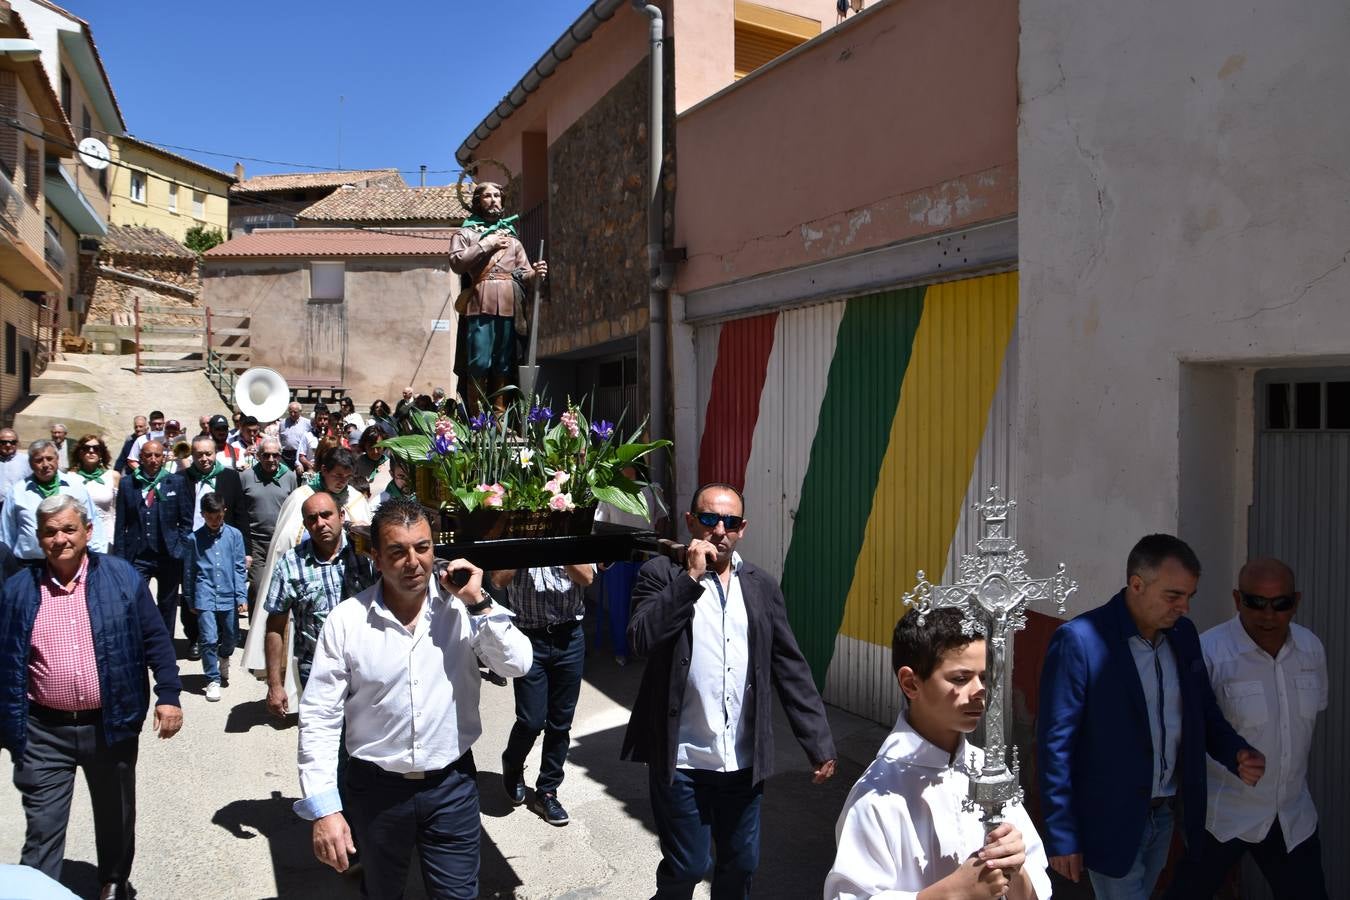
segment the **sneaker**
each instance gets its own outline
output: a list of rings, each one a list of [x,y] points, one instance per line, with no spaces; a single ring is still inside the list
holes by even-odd
[[[221,700],[221,684],[216,681],[208,682],[205,692],[205,697],[207,701],[215,702]]]
[[[200,643],[194,642],[189,644],[187,652],[187,658],[192,661],[200,660],[201,654]]]
[[[227,657],[219,658],[220,682],[221,687],[229,687],[229,681],[230,659]]]
[[[523,780],[523,767],[512,766],[503,756],[502,765],[502,777],[506,792],[513,806],[519,806],[524,803],[526,796],[526,787]]]
[[[536,791],[534,798],[529,808],[540,816],[549,824],[555,826],[562,826],[567,824],[570,820],[566,811],[558,801],[555,792],[541,793]]]

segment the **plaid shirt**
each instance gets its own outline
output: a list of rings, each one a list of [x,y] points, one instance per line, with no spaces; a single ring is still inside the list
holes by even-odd
[[[575,584],[567,575],[565,568],[561,566],[518,569],[513,579],[506,588],[507,604],[515,613],[517,627],[525,629],[538,629],[554,624],[583,619],[585,610],[584,601],[585,589]]]
[[[344,583],[347,567],[344,541],[333,561],[325,561],[315,558],[312,541],[306,540],[283,555],[275,568],[264,607],[268,613],[292,613],[294,633],[294,650],[301,686],[307,681],[318,640],[326,620],[332,609],[345,598]]]
[[[86,598],[86,581],[88,562],[87,555],[68,590],[48,571],[40,583],[40,602],[32,633],[29,666],[29,700],[52,709],[71,711],[98,709],[103,705],[91,625]]]

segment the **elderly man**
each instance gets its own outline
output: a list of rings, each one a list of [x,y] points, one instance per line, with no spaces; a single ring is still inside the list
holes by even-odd
[[[315,443],[312,437],[312,422],[302,415],[302,406],[297,402],[293,401],[288,404],[286,417],[278,424],[278,435],[282,448],[284,461],[292,468],[299,469],[299,456],[312,454]]]
[[[326,492],[318,492],[306,499],[301,508],[304,527],[310,538],[285,553],[274,572],[265,604],[267,612],[265,650],[268,689],[267,707],[275,715],[283,718],[289,711],[287,696],[282,677],[288,618],[294,618],[293,662],[302,692],[308,679],[320,633],[332,609],[345,598],[354,596],[375,582],[376,575],[370,558],[358,553],[345,537],[341,511],[332,495]]]
[[[475,387],[461,384],[459,393],[473,409],[477,407],[481,390],[490,396],[515,379],[516,355],[515,315],[518,290],[523,292],[524,284],[516,285],[517,278],[529,285],[547,276],[547,264],[542,259],[532,265],[509,220],[503,220],[503,199],[501,186],[490,182],[475,184],[471,199],[471,214],[451,240],[450,267],[468,282],[466,304],[457,301],[456,307],[463,317],[460,342],[464,349],[463,366],[456,354],[456,371],[476,383]],[[505,396],[498,396],[495,401],[499,409],[505,406]]]
[[[418,848],[427,896],[442,898],[478,898],[480,823],[478,792],[472,746],[482,732],[479,714],[480,660],[502,677],[522,676],[531,666],[531,644],[482,588],[483,572],[462,558],[452,562],[438,583],[434,576],[434,544],[429,513],[414,500],[393,500],[381,505],[372,524],[372,542],[381,578],[375,585],[332,610],[322,631],[300,711],[300,781],[304,798],[295,804],[296,813],[312,821],[316,858],[340,872],[347,868],[355,834],[365,868],[364,895],[371,898],[402,898],[413,847]],[[344,806],[337,787],[338,746],[344,725],[351,759],[345,778],[351,805]],[[463,573],[462,588],[453,576]]]
[[[13,428],[0,428],[0,511],[6,501],[14,484],[22,481],[32,474],[27,454],[18,452],[19,439]]]
[[[1043,835],[1052,868],[1075,883],[1086,873],[1099,900],[1148,900],[1164,865],[1174,830],[1174,807],[1180,802],[1186,841],[1193,846],[1202,840],[1206,813],[1206,753],[1250,786],[1260,781],[1266,760],[1226,722],[1207,679],[1192,676],[1203,663],[1197,631],[1186,615],[1200,579],[1200,562],[1189,545],[1172,535],[1156,534],[1141,538],[1127,556],[1127,585],[1105,604],[1060,626],[1050,642],[1042,672],[1037,732],[1040,789],[1045,822]]]
[[[111,536],[105,534],[93,503],[83,485],[58,471],[59,462],[56,448],[48,440],[38,440],[29,445],[28,459],[32,475],[14,484],[0,514],[0,541],[8,545],[17,557],[27,560],[42,559],[43,553],[37,539],[36,508],[43,499],[58,494],[71,495],[84,505],[94,525],[89,548],[101,553],[106,552]]]
[[[262,572],[280,511],[286,499],[297,487],[297,474],[282,461],[282,449],[278,438],[267,437],[258,446],[257,461],[240,475],[247,529],[245,533],[250,562],[250,607],[256,603],[258,586],[262,578]]]
[[[136,438],[127,455],[126,465],[133,470],[139,463],[139,454],[145,443],[151,440],[157,440],[163,444],[166,453],[171,453],[172,449],[166,433],[166,424],[164,412],[154,409],[148,416],[148,431]]]
[[[782,591],[770,575],[742,559],[736,548],[746,529],[742,496],[734,486],[715,482],[696,490],[685,520],[692,536],[683,565],[658,557],[645,564],[639,574],[628,638],[634,653],[649,657],[623,743],[622,757],[648,764],[649,788],[663,858],[656,871],[657,898],[687,900],[715,862],[712,897],[747,897],[759,858],[760,809],[765,780],[773,773],[772,684],[813,769],[813,781],[818,784],[833,776],[837,756],[822,701],[788,623]]]
[[[147,586],[152,578],[156,580],[156,603],[168,634],[172,637],[192,529],[194,495],[182,474],[172,475],[167,471],[164,448],[158,440],[151,440],[141,448],[140,464],[131,477],[122,479],[116,499],[115,552],[133,566]],[[197,638],[197,619],[185,605],[181,613],[185,633],[191,645]]]
[[[150,702],[146,669],[153,671],[155,682],[154,724],[161,738],[170,738],[181,728],[180,682],[171,643],[143,582],[125,561],[90,550],[94,522],[84,504],[69,495],[52,495],[36,507],[38,537],[46,565],[32,567],[6,582],[0,603],[0,743],[15,759],[14,783],[21,796],[28,826],[20,861],[54,878],[60,877],[76,768],[83,768],[93,811],[101,898],[126,897],[134,851],[136,767],[139,736]]]
[[[1190,844],[1167,897],[1181,899],[1213,896],[1237,861],[1250,853],[1279,899],[1324,900],[1328,895],[1323,872],[1317,813],[1307,783],[1307,764],[1318,714],[1328,706],[1327,658],[1321,641],[1309,630],[1292,622],[1301,600],[1293,571],[1279,559],[1257,558],[1243,565],[1233,594],[1236,616],[1199,637],[1210,679],[1222,711],[1243,738],[1266,755],[1267,769],[1262,781],[1250,788],[1211,758],[1208,762],[1208,804],[1205,830],[1199,844]]]
[[[200,498],[207,493],[218,493],[226,503],[228,524],[239,530],[241,534],[246,534],[248,528],[240,477],[236,471],[218,460],[215,440],[209,434],[196,436],[191,443],[191,465],[184,473],[194,493],[193,501],[194,517],[191,530],[195,531],[204,524],[200,508]]]
[[[114,470],[125,475],[131,474],[131,469],[129,465],[129,455],[138,438],[148,433],[149,429],[148,417],[139,414],[133,418],[133,432],[127,436],[117,457],[114,464]]]
[[[60,471],[65,472],[70,468],[70,445],[67,439],[68,429],[64,424],[56,423],[50,427],[51,440],[58,456],[58,466]]]

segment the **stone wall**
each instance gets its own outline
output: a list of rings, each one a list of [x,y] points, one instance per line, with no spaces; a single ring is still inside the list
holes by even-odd
[[[97,260],[97,273],[86,323],[123,325],[132,323],[134,301],[139,297],[141,303],[190,309],[198,309],[201,283],[197,260],[193,258],[172,258],[120,253],[101,253]],[[172,324],[196,324],[200,319],[193,318]],[[169,320],[156,319],[162,324],[170,324]]]
[[[644,331],[648,320],[648,274],[646,261],[649,69],[645,59],[549,146],[549,238],[547,256],[550,266],[550,293],[541,311],[540,356],[550,356],[582,350]],[[672,173],[666,177],[667,194],[673,193],[674,179]],[[673,173],[673,158],[667,153],[666,172]]]

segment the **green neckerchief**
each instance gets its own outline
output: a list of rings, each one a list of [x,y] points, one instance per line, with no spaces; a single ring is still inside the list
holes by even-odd
[[[167,467],[161,466],[152,480],[146,476],[143,467],[138,467],[134,472],[134,477],[143,494],[147,494],[153,491],[157,499],[163,499],[159,486],[168,474]]]
[[[519,215],[514,215],[509,217],[501,218],[494,222],[489,222],[476,216],[472,216],[464,221],[461,227],[471,229],[480,232],[480,237],[484,237],[496,231],[501,230],[508,232],[513,236],[518,236],[513,223],[519,219]]]
[[[258,480],[264,483],[274,482],[279,482],[284,475],[291,471],[289,466],[285,462],[280,463],[279,467],[275,474],[271,477],[266,476],[261,468],[261,464],[256,462],[252,467],[254,473]]]
[[[92,472],[87,472],[82,469],[75,470],[83,479],[83,483],[87,485],[89,483],[95,481],[103,484],[103,476],[107,470],[101,466]]]
[[[54,496],[59,492],[61,486],[61,480],[59,472],[50,484],[45,485],[37,481],[36,475],[29,477],[38,493],[45,499]]]
[[[391,479],[387,485],[385,490],[389,495],[391,499],[415,499],[415,494],[405,494],[398,486],[395,480]]]
[[[309,479],[308,486],[315,491],[324,491],[333,496],[340,510],[346,507],[350,494],[350,486],[346,487],[339,493],[334,493],[326,488],[323,483],[321,474],[316,474]]]
[[[199,483],[204,482],[214,490],[216,477],[224,470],[223,464],[217,459],[211,471],[207,473],[202,473],[200,469],[194,464],[190,465],[187,471],[190,478]]]

